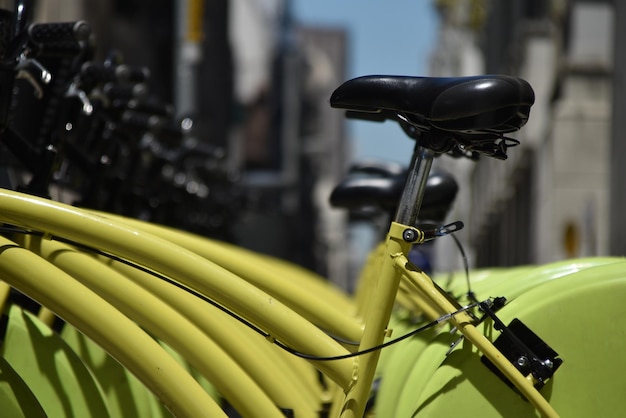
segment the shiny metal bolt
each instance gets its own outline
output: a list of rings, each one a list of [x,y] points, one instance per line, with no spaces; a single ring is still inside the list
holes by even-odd
[[[403,239],[407,242],[413,242],[417,240],[417,233],[415,230],[406,228],[403,232]]]

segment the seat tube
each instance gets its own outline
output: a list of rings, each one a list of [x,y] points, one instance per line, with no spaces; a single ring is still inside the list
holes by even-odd
[[[434,156],[434,152],[426,148],[416,145],[404,190],[396,217],[397,221],[392,223],[386,241],[386,254],[383,258],[378,273],[377,280],[371,282],[372,289],[369,295],[365,317],[365,327],[359,350],[369,349],[382,343],[388,331],[387,327],[399,285],[401,273],[395,266],[395,257],[399,254],[407,254],[411,245],[404,240],[402,235],[405,228],[415,224],[424,193],[425,186]],[[374,377],[380,351],[375,351],[370,353],[359,356],[357,366],[355,378],[355,385],[348,391],[341,414],[341,418],[359,418],[363,416],[365,405],[369,395],[370,387]]]
[[[418,215],[422,202],[428,177],[434,157],[434,151],[430,149],[420,146],[417,141],[409,169],[404,189],[399,203],[395,218],[395,222],[409,226],[413,226],[417,223]]]

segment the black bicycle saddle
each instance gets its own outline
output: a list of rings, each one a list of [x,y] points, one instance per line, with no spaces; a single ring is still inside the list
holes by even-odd
[[[369,208],[377,208],[393,215],[402,193],[406,177],[406,172],[389,175],[384,175],[363,177],[350,175],[334,188],[329,199],[332,206],[357,211]],[[429,175],[419,216],[421,220],[426,221],[442,222],[445,218],[454,201],[459,187],[452,175],[446,171],[433,169]]]
[[[376,75],[357,78],[347,81],[337,88],[332,95],[330,101],[331,106],[357,112],[401,114],[410,119],[412,123],[437,130],[467,134],[501,134],[515,131],[524,125],[528,119],[531,106],[534,102],[534,93],[531,86],[523,79],[504,75],[489,75],[458,77],[423,77]]]

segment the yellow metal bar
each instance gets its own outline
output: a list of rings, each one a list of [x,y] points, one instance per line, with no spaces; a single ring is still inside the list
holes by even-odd
[[[16,225],[20,225],[64,237],[138,263],[180,281],[186,285],[217,300],[225,307],[259,325],[277,339],[298,351],[315,356],[328,357],[348,354],[347,350],[315,326],[274,298],[239,277],[190,251],[150,234],[137,230],[103,217],[99,217],[73,207],[44,199],[6,190],[0,190],[0,219]],[[316,367],[343,388],[349,388],[353,382],[354,359],[348,358],[334,361],[313,361]]]
[[[367,305],[369,302],[373,288],[374,288],[379,277],[380,268],[385,252],[386,246],[385,242],[381,242],[368,255],[365,265],[360,273],[355,294],[355,302],[357,306],[357,315],[363,317],[367,309]]]
[[[400,283],[400,287],[397,298],[399,304],[405,308],[411,311],[413,315],[423,314],[427,318],[433,320],[440,316],[436,310],[428,302],[423,296],[415,287],[404,275]]]
[[[154,393],[175,416],[188,417],[208,416],[225,417],[223,411],[213,400],[181,366],[159,346],[153,338],[104,300],[63,272],[41,258],[4,237],[0,237],[0,272],[5,282],[43,305],[47,306],[106,350],[140,380]]]
[[[42,322],[50,327],[53,325],[56,318],[56,315],[51,310],[44,306],[42,306],[39,310],[37,315],[39,320],[43,321]]]
[[[34,251],[102,297],[127,316],[155,336],[168,344],[209,380],[216,388],[235,408],[241,415],[252,417],[256,414],[269,417],[279,417],[283,416],[277,405],[293,408],[297,412],[306,415],[301,395],[287,390],[273,392],[274,398],[269,397],[230,356],[193,324],[171,307],[133,282],[99,262],[91,256],[76,251],[64,244],[36,237],[24,237],[28,248]],[[269,389],[280,389],[282,386],[274,385]]]
[[[184,232],[131,219],[102,214],[132,227],[158,236],[183,247],[223,267],[277,298],[307,319],[331,334],[354,341],[359,341],[362,334],[362,324],[352,316],[355,310],[354,304],[340,293],[326,284],[312,278],[302,270],[291,268],[284,264],[276,264],[275,259],[270,262],[265,258],[251,252]]]
[[[291,354],[277,351],[278,349],[261,336],[242,326],[239,322],[212,306],[183,290],[157,279],[146,273],[124,264],[106,259],[105,261],[110,267],[161,299],[187,318],[219,345],[270,394],[280,391],[280,395],[273,395],[279,405],[285,406],[292,403],[283,401],[285,395],[293,394],[295,400],[304,395],[303,405],[308,405],[313,412],[318,407],[321,395],[314,370],[308,362],[301,360],[296,364],[293,363]]]
[[[379,273],[372,285],[368,301],[365,301],[367,308],[364,333],[359,350],[368,349],[380,345],[384,340],[386,330],[398,290],[401,276],[395,268],[395,262],[392,256],[408,252],[410,245],[402,240],[402,232],[406,227],[396,223],[392,223],[386,241],[386,256],[382,260]],[[341,418],[362,418],[375,374],[377,364],[380,353],[380,349],[360,356],[359,360],[355,383],[346,394],[341,414]]]
[[[412,296],[413,296],[410,291],[405,284],[401,281],[399,285],[399,289],[396,298],[396,303],[400,306],[414,313],[419,311],[418,305]]]
[[[434,320],[440,317],[440,313],[436,310],[422,292],[419,286],[413,282],[413,277],[409,275],[403,275],[401,282],[401,288],[405,288],[407,294],[406,296],[416,307],[416,313],[422,312],[429,320]]]
[[[497,368],[509,379],[526,399],[545,417],[555,417],[559,416],[549,403],[537,390],[531,381],[524,376],[495,348],[490,340],[486,337],[473,325],[471,317],[465,312],[461,312],[453,316],[450,320],[468,340],[481,352],[492,361]],[[443,313],[454,313],[459,309],[451,303],[445,295],[441,293],[428,276],[422,272],[407,269],[408,260],[404,254],[399,254],[395,259],[395,263],[398,269],[411,278],[411,282],[418,286],[438,310]]]
[[[264,263],[276,270],[277,274],[285,274],[287,278],[293,275],[314,294],[318,294],[339,310],[346,313],[351,316],[354,316],[356,312],[356,307],[352,297],[332,283],[326,278],[303,267],[280,258],[260,254],[245,250],[246,252],[254,257],[263,259]]]
[[[6,283],[1,280],[0,281],[0,313],[4,312],[6,304],[9,298],[10,294],[11,287]]]

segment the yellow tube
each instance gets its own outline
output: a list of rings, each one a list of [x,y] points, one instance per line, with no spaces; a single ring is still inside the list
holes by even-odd
[[[223,411],[192,377],[147,334],[133,322],[101,298],[60,270],[41,258],[4,237],[0,237],[0,272],[5,282],[55,312],[67,322],[71,324],[107,351],[148,387],[175,416],[186,417],[210,416],[225,417]]]
[[[271,296],[226,270],[187,250],[154,236],[102,217],[98,217],[73,207],[40,198],[6,190],[0,190],[0,218],[14,224],[28,227],[72,240],[133,261],[174,278],[204,294],[219,300],[222,305],[259,325],[271,333],[273,337],[301,352],[322,357],[348,354],[347,350],[309,322]],[[317,368],[342,387],[349,388],[353,380],[354,360],[349,358],[335,361],[313,361]]]
[[[51,310],[44,306],[42,306],[39,310],[37,315],[39,320],[50,327],[53,325],[56,318],[56,315]]]
[[[355,295],[355,302],[357,306],[357,315],[362,318],[367,310],[367,305],[371,297],[371,293],[379,278],[380,270],[385,250],[385,243],[383,241],[372,250],[368,256],[365,264],[360,274]]]
[[[416,313],[422,312],[429,320],[434,320],[440,317],[441,315],[432,305],[422,292],[419,286],[413,282],[412,276],[408,275],[402,275],[401,286],[402,287],[406,288],[406,297],[410,299],[416,308]]]
[[[187,318],[219,345],[270,394],[278,390],[288,395],[295,392],[294,399],[304,395],[303,403],[313,411],[319,406],[319,389],[315,383],[312,366],[308,363],[302,360],[296,365],[289,361],[291,355],[279,352],[261,336],[242,326],[239,322],[212,306],[183,290],[157,279],[146,273],[124,264],[107,259],[106,263],[116,271],[162,300]],[[292,403],[283,400],[275,396],[278,405],[286,406]],[[284,392],[290,388],[290,393]]]
[[[268,261],[267,258],[227,244],[214,241],[188,233],[136,220],[105,214],[101,214],[133,227],[158,236],[183,247],[223,267],[277,298],[307,319],[327,332],[354,341],[360,340],[362,333],[362,324],[352,316],[355,310],[354,304],[335,289],[319,281],[313,280],[310,274],[275,260]]]
[[[110,218],[169,240],[194,251],[200,249],[202,254],[206,254],[210,260],[215,262],[225,268],[230,269],[241,268],[237,266],[244,260],[253,263],[262,263],[264,267],[278,274],[284,274],[286,279],[295,276],[299,284],[305,287],[312,293],[320,296],[328,303],[345,313],[353,313],[355,307],[352,298],[330,283],[323,277],[307,269],[279,258],[259,253],[228,243],[196,235],[191,233],[114,214],[94,211],[89,212],[105,217]]]
[[[27,247],[34,251],[102,297],[127,316],[155,336],[168,344],[208,379],[242,416],[249,417],[259,415],[269,417],[283,415],[276,405],[289,407],[304,415],[305,410],[300,399],[302,395],[290,391],[277,385],[272,385],[274,399],[270,400],[263,390],[235,363],[233,359],[194,325],[164,302],[118,273],[110,269],[87,254],[80,253],[61,243],[38,238],[26,237]]]
[[[402,240],[402,232],[406,227],[396,223],[392,223],[385,244],[386,248],[380,264],[380,271],[375,280],[367,284],[371,287],[367,300],[364,301],[364,305],[367,309],[365,320],[365,329],[359,350],[365,350],[378,346],[384,341],[386,328],[387,328],[399,286],[401,275],[396,269],[393,255],[407,253],[410,245]],[[356,383],[347,391],[341,415],[342,418],[362,418],[375,374],[376,368],[380,354],[380,349],[360,356],[356,371]]]
[[[5,307],[10,295],[11,287],[6,283],[0,280],[0,313],[5,311]]]

